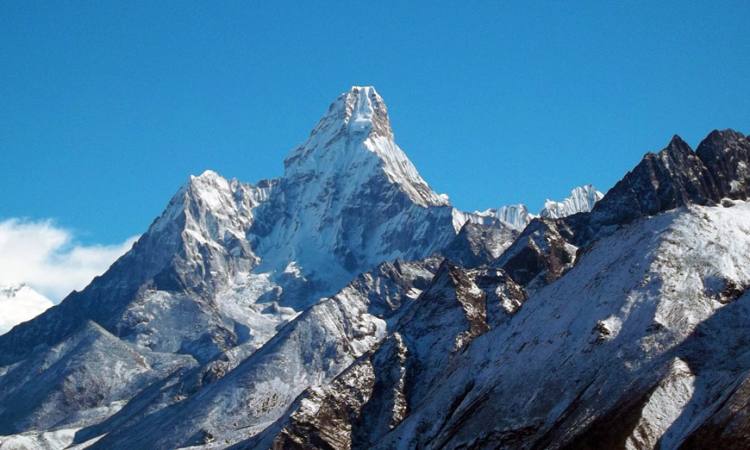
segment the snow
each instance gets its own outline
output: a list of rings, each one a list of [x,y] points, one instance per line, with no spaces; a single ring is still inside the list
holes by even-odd
[[[571,192],[571,195],[561,202],[550,200],[546,200],[544,206],[539,215],[546,218],[559,218],[569,216],[578,213],[591,211],[596,202],[603,198],[603,194],[595,189],[591,184],[574,188]]]
[[[71,429],[61,429],[53,431],[43,432],[31,432],[9,436],[0,436],[0,450],[53,450],[65,448],[71,445],[78,429],[73,428]]]
[[[518,204],[516,205],[508,205],[495,209],[490,209],[479,212],[475,212],[474,215],[480,218],[490,217],[494,217],[501,221],[504,224],[517,231],[522,231],[526,226],[533,219],[534,215],[530,214],[525,204]]]
[[[525,204],[507,205],[494,209],[489,209],[468,214],[466,220],[470,220],[480,223],[485,223],[488,218],[495,218],[505,225],[520,232],[536,217],[541,217],[554,219],[566,217],[577,213],[590,211],[598,200],[602,199],[604,195],[589,184],[572,189],[570,196],[561,201],[546,200],[543,208],[538,215],[531,214]]]
[[[555,429],[565,411],[567,424],[584,424],[630,398],[645,392],[651,383],[660,384],[641,411],[643,428],[652,440],[672,432],[668,442],[680,442],[692,414],[683,405],[713,396],[701,394],[684,366],[673,360],[673,352],[692,335],[693,331],[726,306],[704,292],[706,276],[719,276],[739,286],[750,286],[750,203],[738,202],[731,208],[694,206],[640,220],[596,242],[564,277],[534,293],[509,322],[475,339],[462,359],[453,364],[423,397],[428,400],[414,411],[382,444],[383,448],[418,445],[425,442],[439,442],[446,446],[466,445],[473,440],[501,430],[529,428],[533,430],[528,439],[562,431]],[[732,346],[718,340],[709,350],[720,360]],[[450,406],[467,385],[473,386],[457,408]],[[606,339],[597,339],[601,332],[600,324],[609,331]],[[673,381],[660,369],[671,366]]]
[[[667,376],[661,381],[650,395],[642,410],[641,415],[635,427],[633,434],[626,439],[626,450],[636,450],[646,448],[657,448],[660,443],[663,448],[672,448],[676,443],[664,435],[680,416],[694,394],[695,376],[687,363],[679,358],[675,358],[670,364]]]

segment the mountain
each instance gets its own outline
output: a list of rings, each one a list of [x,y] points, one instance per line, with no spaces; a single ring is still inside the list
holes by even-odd
[[[308,390],[295,404],[285,420],[244,445],[251,448],[356,448],[670,448],[744,447],[749,443],[746,382],[749,365],[747,344],[750,231],[750,204],[743,201],[747,193],[734,187],[742,182],[733,177],[724,190],[701,206],[690,200],[707,198],[697,188],[712,184],[678,171],[656,170],[662,177],[641,176],[657,160],[672,168],[673,144],[657,154],[650,154],[617,185],[631,188],[611,190],[591,212],[560,219],[536,218],[494,264],[498,274],[477,284],[475,270],[445,266],[411,308],[446,308],[463,295],[463,314],[444,322],[445,310],[401,323],[377,350],[357,362],[326,386]],[[750,143],[733,132],[718,132],[703,141],[697,153],[683,146],[681,157],[720,153],[723,159],[742,162]],[[609,222],[611,205],[622,205],[633,189],[643,198],[657,197],[664,201],[655,210],[636,206],[619,225]],[[492,308],[505,313],[504,320],[490,321]],[[728,176],[726,172],[709,172],[711,182]],[[686,202],[674,209],[676,197]],[[565,250],[567,263],[559,257]],[[491,294],[505,292],[500,299]]]
[[[21,324],[0,338],[0,366],[7,368],[0,383],[20,395],[35,395],[33,385],[12,382],[21,362],[44,360],[46,353],[62,346],[76,353],[70,359],[87,361],[92,353],[76,343],[77,336],[92,324],[146,361],[152,353],[172,355],[173,372],[210,371],[222,360],[230,359],[232,365],[257,351],[290,322],[319,301],[342,290],[352,279],[386,261],[423,259],[454,240],[461,215],[450,206],[446,197],[433,193],[394,141],[385,105],[379,95],[370,87],[355,87],[335,100],[303,145],[293,151],[286,160],[284,177],[252,185],[225,179],[211,171],[192,178],[176,192],[164,211],[126,254],[81,292],[76,292],[31,322]],[[49,427],[52,412],[26,403],[0,422],[0,433],[7,434]],[[120,380],[121,389],[76,408],[99,409],[131,400],[143,387],[136,381]],[[98,389],[106,389],[105,381],[93,376],[89,382]],[[81,422],[64,419],[55,426],[79,426]],[[313,372],[310,384],[322,374]]]
[[[490,219],[496,219],[511,229],[522,231],[534,218],[539,217],[554,219],[561,218],[579,213],[590,211],[598,201],[603,198],[603,194],[589,184],[577,187],[571,190],[570,196],[561,201],[546,200],[543,208],[537,215],[531,214],[525,204],[503,206],[499,208],[475,212],[469,216],[471,221],[483,223]]]
[[[534,215],[529,212],[527,206],[523,204],[519,204],[515,205],[506,205],[496,209],[489,209],[482,211],[478,211],[474,213],[477,222],[483,223],[488,218],[495,218],[513,230],[520,231],[534,218]]]
[[[591,186],[578,187],[562,202],[548,202],[537,217],[521,206],[482,213],[461,212],[429,187],[396,143],[385,104],[373,87],[354,87],[334,101],[305,142],[287,156],[281,178],[248,184],[208,171],[188,179],[129,252],[83,290],[0,337],[0,448],[333,448],[701,448],[714,443],[735,449],[748,446],[747,395],[750,264],[750,140],[733,130],[713,131],[694,151],[676,136],[663,151],[648,154],[603,197]]]
[[[573,189],[570,196],[560,202],[557,202],[549,199],[545,201],[544,207],[538,215],[546,218],[560,218],[583,212],[588,212],[594,207],[595,203],[603,198],[603,194],[595,189],[592,185],[584,185]]]

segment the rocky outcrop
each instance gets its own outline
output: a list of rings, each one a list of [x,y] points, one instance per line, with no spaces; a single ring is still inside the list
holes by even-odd
[[[395,429],[408,415],[411,408],[429,399],[426,395],[436,376],[448,368],[473,340],[496,326],[500,326],[514,314],[526,299],[525,291],[499,269],[465,269],[446,260],[440,267],[431,284],[405,312],[391,334],[375,351],[361,358],[326,387],[311,388],[297,400],[286,417],[279,424],[266,430],[265,435],[246,444],[246,448],[264,448],[272,438],[274,448],[329,448],[333,449],[370,448],[378,444],[380,437]]]
[[[623,224],[644,216],[691,204],[704,205],[718,204],[722,198],[747,198],[747,174],[746,168],[750,162],[750,142],[742,134],[729,130],[712,132],[698,147],[700,151],[695,152],[679,137],[675,136],[666,148],[656,154],[650,153],[631,171],[624,176],[592,210],[592,222],[597,225]]]
[[[571,242],[572,234],[565,221],[555,221],[547,219],[535,219],[500,257],[492,264],[502,269],[517,283],[531,289],[536,289],[549,283],[560,277],[574,264],[577,249]]]
[[[501,222],[478,223],[467,221],[454,239],[441,253],[451,260],[465,267],[477,267],[489,264],[500,256],[515,240],[519,232],[505,225]]]

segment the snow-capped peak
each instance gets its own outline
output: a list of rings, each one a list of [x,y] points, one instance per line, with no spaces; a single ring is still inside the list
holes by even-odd
[[[590,211],[596,202],[602,198],[603,194],[595,189],[593,185],[589,184],[573,188],[569,197],[559,202],[547,199],[543,208],[538,215],[530,213],[526,205],[522,204],[510,205],[475,212],[468,215],[467,219],[476,222],[484,222],[488,219],[496,219],[512,229],[519,231],[523,230],[534,218],[539,217],[555,219],[565,217],[577,213]]]
[[[379,131],[384,131],[388,134],[391,135],[390,123],[385,105],[380,96],[372,86],[354,86],[346,95],[347,99],[346,103],[347,109],[351,108],[351,111],[347,111],[349,114],[349,126],[352,131],[356,131],[367,132],[379,125]]]
[[[473,220],[483,222],[485,218],[493,218],[497,219],[505,225],[512,229],[520,231],[524,229],[533,218],[535,216],[529,212],[527,206],[523,204],[517,204],[515,205],[506,205],[496,209],[489,209],[482,211],[476,212],[472,215],[475,216]]]
[[[395,142],[386,106],[377,91],[371,86],[354,86],[349,91],[342,94],[332,103],[327,112],[318,123],[305,143],[293,151],[285,161],[285,179],[312,180],[323,187],[326,183],[356,190],[377,178],[394,184],[414,202],[421,206],[448,206],[448,196],[435,193],[422,178],[412,163]]]
[[[211,170],[207,170],[198,176],[190,176],[188,184],[188,189],[190,193],[194,198],[203,200],[210,208],[215,210],[221,208],[222,200],[227,197],[232,198],[228,195],[231,190],[228,181],[217,173]]]
[[[587,212],[591,210],[596,202],[603,198],[603,194],[595,189],[593,185],[588,184],[586,185],[577,187],[572,190],[570,196],[560,202],[555,201],[548,199],[545,202],[544,208],[540,211],[540,216],[546,218],[559,218],[582,212]]]

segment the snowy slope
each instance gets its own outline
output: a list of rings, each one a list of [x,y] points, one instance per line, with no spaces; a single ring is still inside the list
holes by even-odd
[[[429,260],[421,263],[384,263],[376,271],[362,275],[336,295],[313,306],[287,325],[262,348],[233,367],[225,368],[226,373],[204,382],[201,390],[170,407],[159,410],[135,411],[135,417],[127,417],[128,425],[114,431],[99,441],[95,448],[127,448],[150,445],[166,448],[228,440],[232,442],[258,433],[278,419],[300,393],[309,387],[328,382],[364,353],[369,351],[383,339],[389,326],[400,317],[403,308],[412,302],[434,275],[437,261]],[[160,436],[159,431],[168,427],[173,433]],[[170,385],[188,384],[181,381]],[[132,412],[124,410],[122,416]],[[114,421],[122,419],[115,415]]]
[[[734,207],[696,207],[641,220],[594,244],[570,272],[529,299],[507,327],[496,328],[475,341],[463,360],[445,373],[429,394],[430,401],[412,407],[412,413],[381,446],[387,448],[398,445],[458,446],[463,445],[526,447],[566,442],[586,431],[591,422],[634,402],[658,384],[662,387],[649,394],[653,403],[666,396],[666,403],[641,408],[642,429],[650,429],[646,438],[625,434],[624,439],[645,439],[649,448],[673,426],[672,443],[686,437],[675,417],[684,417],[683,404],[696,400],[698,386],[688,382],[690,393],[676,394],[687,388],[668,379],[681,376],[690,358],[677,350],[702,323],[710,319],[735,297],[727,287],[749,285],[750,205],[741,203]],[[714,351],[726,352],[725,341],[708,341]],[[650,409],[657,408],[660,422],[656,422]],[[686,376],[697,377],[694,366]]]

